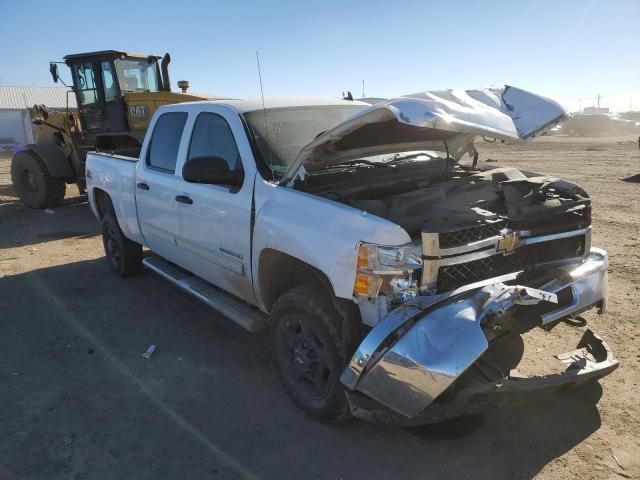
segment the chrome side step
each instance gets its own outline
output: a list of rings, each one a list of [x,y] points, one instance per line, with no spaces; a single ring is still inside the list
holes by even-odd
[[[264,329],[267,323],[268,315],[218,288],[174,264],[156,255],[148,255],[142,262],[145,267],[162,277],[236,323],[251,333]]]

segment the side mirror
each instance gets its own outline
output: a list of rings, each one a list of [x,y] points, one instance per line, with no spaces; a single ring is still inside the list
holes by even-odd
[[[59,79],[58,70],[57,64],[53,63],[50,63],[50,69],[49,69],[54,82],[55,83],[57,83]]]
[[[182,170],[182,176],[185,181],[192,183],[214,184],[238,187],[242,185],[244,177],[244,170],[238,170],[230,171],[227,162],[223,158],[216,156],[203,156],[191,158],[187,161]]]

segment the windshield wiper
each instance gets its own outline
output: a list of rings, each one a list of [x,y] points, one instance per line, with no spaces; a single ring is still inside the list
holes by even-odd
[[[355,166],[362,165],[371,166],[377,168],[384,167],[385,165],[383,163],[379,162],[374,162],[364,159],[354,159],[356,160],[351,160],[343,162],[341,162],[335,165],[336,166],[340,166],[344,165],[348,166],[350,165]]]
[[[423,152],[413,153],[406,154],[398,153],[394,154],[387,158],[391,159],[381,162],[385,165],[388,165],[408,160],[422,156],[429,157],[426,159],[431,159],[436,158]]]
[[[324,171],[336,169],[341,169],[347,167],[352,167],[383,168],[387,166],[381,162],[374,162],[363,159],[356,159],[343,162],[336,164],[329,165],[317,170],[313,173]]]

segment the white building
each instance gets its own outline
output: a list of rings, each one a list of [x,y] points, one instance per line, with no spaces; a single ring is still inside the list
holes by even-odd
[[[28,109],[36,105],[43,105],[54,110],[66,110],[68,101],[68,108],[72,110],[77,109],[75,96],[71,90],[65,87],[28,87],[0,86],[0,139],[13,139],[17,145],[24,145],[33,142],[33,135],[31,125],[31,120]]]

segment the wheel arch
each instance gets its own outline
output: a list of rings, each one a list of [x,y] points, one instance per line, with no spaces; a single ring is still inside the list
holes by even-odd
[[[115,213],[112,200],[109,194],[105,191],[99,188],[93,188],[92,192],[93,194],[94,203],[99,220],[103,219],[105,214],[110,213],[114,214],[116,218]]]
[[[257,292],[265,311],[270,312],[275,302],[283,293],[292,288],[307,283],[316,283],[329,294],[336,308],[350,325],[350,331],[354,328],[359,328],[362,324],[360,310],[352,300],[340,298],[335,295],[335,288],[329,277],[324,272],[304,261],[275,249],[265,248],[260,254],[258,263]]]
[[[68,183],[72,183],[77,180],[77,176],[73,169],[69,160],[61,147],[55,144],[28,144],[23,151],[28,152],[40,159],[46,167],[51,177],[64,180]]]
[[[324,287],[330,294],[334,295],[334,288],[329,278],[320,270],[304,261],[275,249],[265,248],[260,254],[258,265],[257,285],[260,298],[266,311],[270,311],[276,300],[287,290],[301,284],[311,281],[315,281]]]

